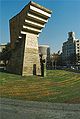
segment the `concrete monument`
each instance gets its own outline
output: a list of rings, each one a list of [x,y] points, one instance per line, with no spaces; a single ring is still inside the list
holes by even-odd
[[[29,4],[22,9],[23,10],[11,19],[10,20],[10,36],[12,52],[12,55],[7,66],[7,70],[10,72],[23,75],[41,75],[40,58],[39,59],[38,45],[38,41],[39,33],[41,33],[43,27],[44,29],[46,23],[48,22],[48,18],[51,17],[51,12],[50,10],[45,8],[46,7],[40,6],[40,5],[33,2],[29,2]]]

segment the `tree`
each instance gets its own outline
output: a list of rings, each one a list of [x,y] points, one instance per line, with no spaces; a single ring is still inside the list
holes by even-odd
[[[11,56],[11,52],[10,43],[8,43],[4,49],[3,47],[3,49],[0,56],[0,61],[1,59],[4,63],[6,66],[6,64],[10,58]]]
[[[51,56],[52,68],[53,66],[55,70],[59,64],[60,57],[59,53],[53,53]]]

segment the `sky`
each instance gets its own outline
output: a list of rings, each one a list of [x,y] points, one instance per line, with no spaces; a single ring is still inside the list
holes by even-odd
[[[61,50],[62,44],[67,40],[68,36],[68,32],[73,31],[75,32],[76,36],[76,38],[80,39],[80,0],[32,0],[35,2],[51,10],[52,12],[51,18],[49,18],[49,20],[45,27],[45,29],[44,27],[41,34],[40,32],[39,38],[39,42],[40,46],[42,44],[49,45],[51,50],[51,52],[56,52],[60,50]],[[10,42],[10,38],[9,23],[9,19],[10,19],[21,11],[24,6],[26,6],[29,2],[29,0],[0,0],[0,44],[2,44]]]

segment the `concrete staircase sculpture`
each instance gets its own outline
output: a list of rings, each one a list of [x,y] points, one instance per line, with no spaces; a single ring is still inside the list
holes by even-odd
[[[48,18],[50,18],[52,12],[50,10],[43,7],[38,4],[34,3],[35,2],[30,1],[28,5],[23,8],[22,11],[15,16],[9,21],[10,23],[10,32],[11,48],[13,49],[12,51],[12,55],[7,66],[7,71],[18,74],[25,75],[33,75],[34,73],[34,69],[36,75],[40,75],[41,73],[40,64],[40,60],[38,50],[38,41],[39,33],[41,33],[43,28],[45,27],[45,23],[49,22],[48,21]]]

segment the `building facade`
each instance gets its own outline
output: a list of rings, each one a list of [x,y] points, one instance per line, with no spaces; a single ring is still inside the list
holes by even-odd
[[[3,66],[4,65],[4,61],[3,61],[1,56],[3,49],[5,49],[7,44],[1,44],[0,47],[0,66]]]
[[[77,40],[76,43],[76,64],[79,65],[80,65],[80,40]]]
[[[39,45],[39,54],[42,55],[42,58],[45,59],[47,69],[48,68],[50,67],[50,47],[47,45]]]
[[[80,40],[76,39],[75,37],[75,33],[73,32],[69,32],[68,35],[68,40],[67,41],[63,43],[62,50],[62,57],[63,65],[70,66],[68,67],[75,65],[80,65]]]
[[[0,44],[0,54],[4,48],[5,48],[7,44]]]

